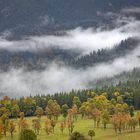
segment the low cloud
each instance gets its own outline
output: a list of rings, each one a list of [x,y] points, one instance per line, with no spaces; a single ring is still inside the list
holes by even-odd
[[[140,67],[140,62],[138,56],[139,56],[140,48],[139,46],[129,54],[121,58],[116,58],[113,62],[109,63],[102,63],[95,66],[84,69],[76,69],[69,67],[61,66],[61,67],[56,64],[52,64],[43,71],[24,71],[24,68],[17,69],[13,68],[7,72],[0,72],[0,93],[8,94],[13,97],[23,96],[33,94],[45,94],[63,91],[69,91],[73,89],[81,89],[90,88],[88,83],[105,77],[111,77],[124,71],[131,71],[135,67]],[[125,21],[125,24],[114,29],[113,30],[103,31],[100,28],[96,29],[90,28],[86,30],[79,28],[65,32],[65,35],[57,36],[51,36],[29,37],[29,38],[17,41],[9,41],[0,37],[0,49],[5,49],[11,51],[38,51],[38,50],[54,46],[63,49],[77,49],[83,52],[82,54],[88,53],[91,51],[100,49],[105,48],[111,48],[125,39],[136,36],[139,37],[140,33],[140,22],[132,18],[131,20],[125,19],[123,18],[116,21],[116,25]]]
[[[132,53],[124,57],[116,59],[111,63],[103,63],[98,65],[94,67],[90,67],[86,69],[83,69],[77,70],[73,68],[69,67],[61,67],[56,64],[51,64],[48,69],[47,67],[44,71],[38,72],[40,71],[31,71],[25,72],[22,68],[20,69],[14,69],[14,68],[7,72],[4,72],[0,73],[0,89],[1,93],[4,93],[9,95],[13,97],[23,96],[32,94],[45,94],[58,92],[65,91],[69,91],[73,89],[79,89],[92,88],[88,86],[89,82],[97,80],[106,77],[111,77],[124,71],[129,71],[133,69],[134,67],[138,67],[140,66],[140,62],[138,56],[140,51],[140,47],[137,47]]]
[[[140,7],[128,7],[130,8],[126,8],[121,11],[124,13],[128,13],[126,14],[134,13],[138,13],[139,15],[140,11]]]
[[[96,29],[91,28],[87,29],[77,28],[73,30],[65,31],[65,34],[63,35],[58,36],[54,35],[43,36],[37,37],[39,36],[29,37],[27,38],[22,40],[14,41],[9,41],[5,39],[2,36],[0,39],[0,49],[5,49],[11,51],[38,51],[38,50],[47,48],[51,47],[55,47],[63,49],[68,49],[66,50],[72,49],[76,49],[82,51],[82,54],[90,53],[89,52],[94,50],[97,51],[98,49],[107,48],[113,48],[114,46],[115,45],[120,43],[121,41],[126,39],[130,37],[137,36],[139,35],[140,25],[140,21],[138,21],[134,19],[128,20],[124,19],[120,19],[115,22],[118,24],[122,22],[125,22],[126,24],[120,27],[110,30],[101,30],[100,28]]]

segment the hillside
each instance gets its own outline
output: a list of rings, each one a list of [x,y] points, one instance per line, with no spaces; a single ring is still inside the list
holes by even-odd
[[[35,91],[41,93],[69,91],[73,89],[87,89],[95,87],[100,87],[107,85],[115,84],[122,80],[123,81],[130,80],[129,73],[135,74],[132,70],[140,66],[139,60],[140,54],[139,55],[140,46],[139,48],[140,24],[140,0],[37,0],[1,0],[0,3],[0,90],[2,91],[1,95],[6,94],[13,96],[18,94],[20,98],[24,93],[31,94]],[[136,76],[133,80],[137,80]],[[18,85],[15,87],[12,85]]]
[[[136,7],[140,6],[140,1],[138,0],[75,0],[60,0],[62,1],[56,0],[38,0],[40,1],[32,0],[11,0],[13,1],[7,0],[1,0],[0,3],[0,22],[0,31],[1,33],[8,30],[12,32],[13,33],[13,37],[11,38],[18,38],[21,36],[36,35],[47,34],[51,34],[55,32],[60,30],[71,29],[79,26],[88,27],[99,25],[103,22],[108,24],[112,21],[110,16],[108,20],[106,16],[104,17],[105,12],[106,13],[113,12],[117,13],[126,8],[136,6]]]

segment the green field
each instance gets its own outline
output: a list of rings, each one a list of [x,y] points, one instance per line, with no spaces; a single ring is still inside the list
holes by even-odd
[[[94,128],[93,125],[93,120],[89,119],[85,119],[83,120],[79,117],[77,122],[75,122],[75,123],[74,131],[76,131],[80,132],[86,136],[86,137],[90,139],[90,138],[87,134],[89,129],[94,129],[96,136],[92,139],[95,140],[140,140],[140,128],[137,127],[136,132],[124,132],[121,134],[116,135],[113,128],[112,129],[112,125],[108,125],[108,127],[105,131],[103,128]],[[67,127],[65,128],[64,133],[65,134],[61,134],[60,127],[60,122],[59,122],[62,118],[60,117],[57,124],[55,128],[55,134],[51,134],[48,136],[45,131],[44,129],[44,125],[45,117],[44,115],[41,119],[41,126],[40,135],[38,136],[38,140],[68,140],[69,136]],[[14,134],[13,140],[18,140],[19,133],[18,130],[18,125]],[[31,130],[32,128],[32,121],[33,117],[30,117],[26,119],[30,125]],[[10,134],[8,133],[6,134],[8,135],[1,140],[11,140]],[[14,121],[17,122],[17,120]]]

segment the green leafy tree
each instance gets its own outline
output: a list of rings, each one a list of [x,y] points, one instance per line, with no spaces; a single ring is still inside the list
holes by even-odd
[[[68,114],[68,110],[69,108],[67,104],[64,104],[62,107],[61,112],[64,118],[65,120]]]
[[[89,129],[88,134],[91,138],[91,140],[92,140],[92,139],[95,135],[95,134],[94,130],[90,130]]]
[[[86,106],[84,105],[82,105],[79,109],[80,114],[82,115],[82,119],[83,119],[86,111]]]
[[[102,113],[102,122],[104,126],[104,129],[106,129],[107,125],[109,122],[110,118],[108,110],[104,110]]]
[[[78,96],[77,98],[76,95],[73,99],[73,105],[76,105],[78,108],[78,110],[81,105],[81,102]]]

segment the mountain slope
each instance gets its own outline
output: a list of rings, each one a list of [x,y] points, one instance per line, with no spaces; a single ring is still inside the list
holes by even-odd
[[[89,26],[97,24],[101,20],[102,16],[103,15],[99,13],[116,12],[117,12],[126,7],[139,6],[140,6],[140,1],[138,0],[60,0],[27,0],[1,0],[0,3],[0,22],[0,32],[4,32],[5,30],[9,30],[16,34],[17,36],[21,35],[48,34],[53,32],[54,31],[80,26]]]

